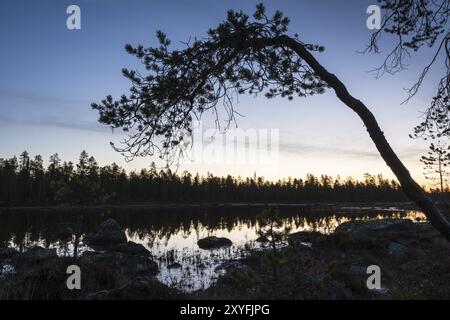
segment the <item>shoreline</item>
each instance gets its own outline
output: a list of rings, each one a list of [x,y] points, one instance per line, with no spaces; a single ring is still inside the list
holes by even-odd
[[[12,265],[15,271],[9,276],[0,278],[0,299],[6,295],[17,299],[96,300],[164,299],[251,300],[255,299],[322,300],[423,299],[450,298],[449,244],[429,223],[415,223],[407,219],[383,219],[381,220],[350,221],[343,224],[331,234],[303,231],[288,235],[288,246],[275,250],[254,251],[238,264],[230,264],[223,275],[210,287],[185,293],[175,286],[168,286],[155,279],[159,269],[153,259],[149,259],[148,253],[137,245],[123,247],[117,252],[113,250],[89,252],[77,257],[60,257],[51,249],[33,247],[24,252],[8,249],[3,250],[3,262]],[[87,276],[79,292],[70,291],[65,288],[67,266],[74,263],[79,264]],[[375,290],[367,287],[367,267],[377,265],[382,272],[382,288]],[[106,275],[107,283],[98,280],[100,275]],[[37,284],[37,287],[18,285],[23,283]]]
[[[413,210],[418,208],[414,203],[409,201],[401,202],[388,202],[384,201],[382,202],[315,202],[293,203],[237,203],[233,202],[211,203],[181,203],[177,202],[167,203],[140,203],[118,204],[86,205],[61,205],[39,206],[0,206],[0,213],[11,211],[21,211],[25,210],[36,211],[42,211],[46,210],[51,211],[58,211],[56,210],[66,211],[84,209],[169,209],[192,208],[198,207],[201,208],[228,207],[268,207],[272,206],[285,207],[331,207],[348,207],[348,209],[378,209],[382,210],[388,209],[391,207],[399,207],[399,209],[403,209],[407,208]]]

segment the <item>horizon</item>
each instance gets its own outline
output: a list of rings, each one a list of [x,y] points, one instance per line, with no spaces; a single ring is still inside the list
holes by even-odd
[[[185,170],[178,170],[176,166],[164,166],[158,167],[155,162],[151,162],[148,167],[138,168],[134,168],[130,170],[115,162],[101,164],[97,162],[95,155],[90,153],[83,149],[80,154],[84,151],[88,154],[89,157],[93,157],[100,168],[115,165],[124,170],[127,176],[129,177],[131,173],[140,174],[141,171],[146,170],[150,170],[153,164],[158,172],[170,170],[174,174],[179,177],[181,177],[186,173],[190,173],[192,177],[197,176],[202,180],[206,179],[210,175],[217,178],[224,179],[228,177],[238,180],[245,180],[249,179],[255,181],[262,178],[264,182],[274,183],[281,182],[285,182],[289,180],[300,180],[305,181],[308,175],[311,175],[319,180],[321,184],[320,178],[324,176],[332,179],[333,182],[338,180],[344,182],[352,180],[355,183],[364,183],[366,179],[366,175],[377,179],[381,178],[390,182],[394,181],[399,184],[398,179],[386,177],[383,174],[374,172],[365,172],[359,177],[335,175],[335,176],[324,173],[315,174],[310,172],[305,173],[303,176],[287,176],[270,179],[260,175],[259,176],[255,170],[252,175],[245,176],[228,174],[224,175],[216,175],[211,172],[202,173],[198,172],[193,172]],[[20,157],[23,152],[27,152],[30,160],[34,160],[36,156],[42,156],[39,154],[30,154],[25,149],[22,153],[9,158],[4,158],[0,157],[0,160],[8,160],[15,157],[17,159],[19,166]],[[55,153],[50,156],[57,155],[61,161],[61,166],[65,163],[71,163],[75,172],[78,161],[78,158],[74,161],[61,158],[58,153]],[[431,192],[437,189],[437,184],[430,184],[423,186],[427,192]],[[43,169],[47,171],[51,161],[42,158],[43,162]],[[444,185],[448,188],[448,184]]]

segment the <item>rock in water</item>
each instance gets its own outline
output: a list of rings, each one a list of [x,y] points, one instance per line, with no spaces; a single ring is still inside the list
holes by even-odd
[[[182,268],[182,265],[180,263],[176,262],[173,263],[167,266],[169,267],[166,268],[171,269],[175,269]]]
[[[197,245],[202,249],[214,249],[224,247],[228,247],[232,245],[232,241],[230,239],[223,237],[219,237],[211,236],[198,240]]]
[[[127,238],[124,231],[120,227],[118,223],[113,219],[108,219],[101,224],[99,229],[97,233],[86,236],[84,240],[89,246],[96,247],[112,245],[117,244],[127,244]]]

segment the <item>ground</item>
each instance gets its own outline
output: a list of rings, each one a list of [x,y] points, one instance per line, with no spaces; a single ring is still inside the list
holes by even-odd
[[[219,280],[217,284],[204,292],[199,292],[198,296],[203,298],[252,299],[450,299],[450,244],[445,240],[427,223],[413,223],[409,220],[391,224],[385,221],[376,221],[373,225],[368,222],[351,222],[343,225],[330,235],[324,235],[317,233],[299,233],[292,236],[289,246],[277,252],[268,251],[256,253],[245,260],[243,267],[231,270]],[[379,265],[381,273],[381,290],[369,290],[366,284],[368,276],[367,267],[372,265]],[[310,242],[312,247],[303,245]]]

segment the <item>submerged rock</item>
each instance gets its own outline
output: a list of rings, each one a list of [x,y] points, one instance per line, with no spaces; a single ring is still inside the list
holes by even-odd
[[[166,268],[170,269],[173,269],[182,268],[182,265],[180,263],[176,262],[173,263],[167,266],[169,267]]]
[[[97,233],[88,235],[85,237],[84,242],[95,249],[95,247],[99,247],[120,244],[127,244],[127,238],[124,231],[120,227],[118,223],[113,219],[108,219],[101,224],[99,229]]]
[[[211,236],[198,240],[197,245],[202,249],[214,249],[224,247],[228,247],[232,245],[232,241],[230,239],[223,237],[219,237]]]

